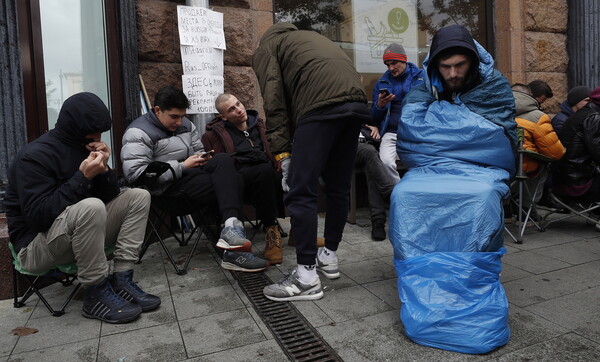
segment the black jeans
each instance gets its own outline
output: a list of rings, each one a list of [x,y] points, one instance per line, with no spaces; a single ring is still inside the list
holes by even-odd
[[[347,218],[349,203],[349,192],[351,184],[351,178],[357,150],[358,136],[361,125],[361,119],[345,118],[337,118],[324,121],[301,122],[295,131],[288,183],[290,190],[286,197],[285,202],[291,217],[291,225],[296,238],[296,251],[298,264],[311,265],[315,264],[317,249],[316,241],[318,220],[317,215],[318,180],[321,175],[326,185],[325,189],[326,199],[326,213],[324,234],[326,247],[331,250],[337,250]]]
[[[275,220],[277,216],[277,199],[279,178],[271,163],[265,163],[251,166],[246,166],[238,171],[242,175],[244,186],[244,201],[253,205],[256,209],[257,217],[263,222],[263,226],[268,227],[276,224]]]
[[[216,198],[223,221],[230,217],[240,218],[243,194],[243,183],[242,176],[235,170],[234,163],[229,154],[222,153],[214,155],[207,164],[200,168],[192,168],[184,169],[182,177],[169,188],[164,194],[167,195],[180,192],[187,196],[192,200],[202,205],[207,205],[212,199]]]

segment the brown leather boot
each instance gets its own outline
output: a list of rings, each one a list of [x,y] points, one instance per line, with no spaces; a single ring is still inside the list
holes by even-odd
[[[283,258],[282,239],[277,225],[273,225],[265,228],[265,241],[266,241],[264,253],[264,257],[272,264],[280,264]]]
[[[296,241],[293,233],[292,230],[290,230],[288,240],[288,246],[296,247]],[[320,237],[317,237],[317,247],[321,247],[325,246],[325,239]]]

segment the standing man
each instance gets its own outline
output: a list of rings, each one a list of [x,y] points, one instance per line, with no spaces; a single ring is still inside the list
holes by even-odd
[[[415,64],[408,62],[405,50],[400,44],[392,43],[384,50],[383,61],[388,69],[375,84],[373,90],[373,104],[371,110],[371,115],[374,125],[378,127],[381,135],[381,142],[379,151],[380,157],[395,185],[400,181],[396,161],[398,157],[396,151],[396,146],[398,123],[402,113],[402,101],[411,88],[423,82],[426,76],[424,70],[419,69]]]
[[[265,249],[263,254],[270,264],[278,264],[282,262],[283,256],[281,235],[276,220],[278,212],[278,200],[281,196],[280,178],[277,173],[275,168],[277,164],[271,152],[266,136],[266,129],[265,122],[258,117],[258,112],[254,110],[247,110],[239,100],[231,94],[226,93],[218,96],[215,101],[215,106],[219,114],[206,126],[206,130],[201,139],[205,149],[213,149],[217,154],[222,153],[229,154],[233,158],[236,170],[242,176],[244,199],[255,206],[258,219],[262,222],[265,233]]]
[[[110,323],[125,323],[136,319],[142,312],[158,308],[161,302],[159,297],[145,293],[133,280],[133,266],[138,257],[138,251],[143,241],[150,204],[150,194],[144,189],[130,189],[120,192],[115,172],[107,166],[111,150],[100,138],[101,133],[109,130],[112,122],[108,109],[98,97],[91,93],[78,93],[67,99],[62,106],[55,128],[22,148],[8,172],[9,185],[5,200],[10,238],[20,263],[25,270],[32,273],[42,273],[54,266],[75,262],[78,269],[78,279],[86,291],[82,312],[84,317],[97,319]],[[107,245],[115,245],[113,273],[109,275],[109,267],[104,251]]]
[[[338,261],[336,254],[347,218],[351,179],[357,148],[358,135],[361,125],[369,119],[367,100],[360,77],[350,60],[341,49],[330,40],[315,32],[299,30],[292,24],[278,23],[267,30],[253,56],[253,65],[262,93],[271,148],[283,172],[282,188],[288,192],[285,202],[291,217],[291,225],[296,237],[297,266],[278,283],[264,287],[264,293],[268,299],[279,301],[300,300],[314,300],[323,297],[318,271],[330,279],[339,278]],[[326,197],[325,246],[317,249],[317,191],[319,175],[324,179]]]

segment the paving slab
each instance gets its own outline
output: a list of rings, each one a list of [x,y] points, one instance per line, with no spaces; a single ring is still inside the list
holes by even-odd
[[[180,322],[181,334],[183,337],[188,355],[188,357],[194,357],[248,345],[267,340],[261,329],[256,324],[249,311],[245,310],[239,310],[237,311],[227,312],[190,319]]]
[[[181,360],[186,358],[186,352],[177,323],[171,323],[110,335],[101,337],[98,349],[98,361],[126,361],[130,362],[161,361],[168,361]]]
[[[533,274],[540,274],[562,269],[573,265],[553,258],[542,255],[533,251],[520,251],[515,253],[508,253],[502,257],[502,263],[514,266]]]
[[[553,299],[550,301],[538,303],[525,308],[527,310],[546,319],[564,327],[590,340],[600,343],[600,287],[596,287]]]
[[[267,361],[285,361],[289,359],[274,340],[269,340],[242,347],[229,349],[225,351],[218,352],[187,360],[185,361],[194,362],[244,362]]]
[[[600,360],[600,345],[595,344],[578,335],[569,333],[552,339],[544,341],[534,345],[506,354],[497,360],[501,362],[518,361],[596,361]]]
[[[101,322],[97,320],[88,319],[81,316],[80,312],[75,313],[66,313],[59,317],[48,316],[29,320],[26,327],[35,328],[39,332],[19,338],[13,353],[18,353],[48,348],[51,347],[100,337]]]
[[[17,361],[21,362],[30,361],[50,361],[73,362],[93,362],[97,361],[98,339],[94,338],[88,340],[51,347],[29,352],[17,353],[12,355],[9,361]]]
[[[504,283],[504,287],[509,301],[518,306],[522,307],[550,300],[565,295],[595,287],[600,285],[600,278],[598,278],[598,271],[600,267],[600,262],[596,261],[585,264],[574,266],[556,271],[524,278]]]
[[[179,322],[187,319],[234,310],[245,309],[245,305],[238,296],[234,289],[229,285],[210,288],[205,288],[184,293],[179,293],[173,296],[173,300]]]
[[[364,317],[393,309],[389,305],[360,285],[336,290],[324,291],[325,295],[322,300],[313,301],[320,308],[336,323],[344,321]]]

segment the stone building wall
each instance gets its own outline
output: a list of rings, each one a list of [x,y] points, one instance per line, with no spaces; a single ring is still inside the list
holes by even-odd
[[[567,0],[513,0],[501,1],[497,0],[495,12],[496,44],[496,56],[499,70],[508,78],[511,84],[517,82],[526,83],[539,79],[547,82],[553,90],[554,97],[543,104],[542,108],[546,113],[553,114],[558,113],[560,103],[565,100],[568,89],[567,69],[569,60],[567,49],[567,35],[568,13]]]
[[[246,108],[258,109],[262,103],[259,94],[258,84],[252,69],[252,55],[259,42],[260,37],[273,22],[272,9],[272,0],[209,0],[209,6],[212,10],[224,13],[224,27],[227,49],[224,53],[224,64],[225,92],[235,93]],[[159,88],[165,85],[181,86],[182,69],[177,24],[177,5],[185,5],[185,1],[137,0],[138,47],[140,70],[151,101]]]

